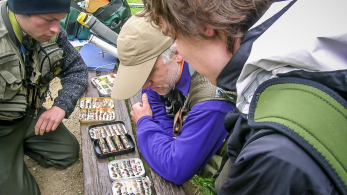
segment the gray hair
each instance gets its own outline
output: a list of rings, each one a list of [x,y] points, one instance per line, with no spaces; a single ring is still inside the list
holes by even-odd
[[[166,65],[170,64],[172,60],[172,56],[176,53],[177,49],[176,50],[176,45],[174,42],[170,47],[163,52],[159,57],[161,57],[161,60],[162,58],[164,64]]]

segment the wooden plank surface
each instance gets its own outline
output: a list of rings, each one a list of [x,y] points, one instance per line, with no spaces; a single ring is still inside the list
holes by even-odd
[[[83,164],[84,186],[84,195],[112,195],[112,182],[108,173],[107,164],[108,166],[108,159],[100,159],[96,157],[94,150],[93,145],[88,132],[88,127],[93,124],[81,124],[81,136],[82,154]],[[122,121],[124,122],[129,134],[134,138],[132,131],[130,120],[125,102],[116,100],[115,103],[116,121]],[[88,86],[86,91],[82,97],[99,97],[99,94],[96,88],[90,83],[90,78],[97,76],[95,71],[89,71],[89,81]],[[135,152],[119,156],[115,156],[116,160],[120,159],[137,157],[139,158],[137,147],[135,147]],[[104,72],[103,72],[100,74],[109,74]]]
[[[143,162],[148,166],[146,170],[147,171],[148,170],[150,174],[150,176],[152,183],[157,195],[185,195],[185,193],[183,187],[184,186],[178,186],[166,180],[159,175],[149,166],[148,165],[142,157]],[[138,92],[138,93],[129,99],[128,103],[130,108],[135,104],[138,102],[142,101],[141,96],[141,91]],[[133,130],[133,134],[136,134],[136,127],[134,127]]]
[[[108,159],[100,159],[96,157],[91,139],[89,135],[88,128],[91,124],[81,124],[81,137],[84,183],[84,195],[112,195],[112,182],[109,176],[107,167],[108,163]],[[130,106],[130,107],[141,100],[141,94],[139,91],[134,97],[130,98],[127,105],[124,100],[115,100],[115,107],[116,117],[115,121],[123,121],[129,133],[136,143],[135,152],[128,154],[113,157],[117,160],[136,157],[139,158],[140,156],[138,149],[136,138],[136,128],[131,127],[131,122],[128,113],[127,106]],[[161,177],[152,169],[147,165],[146,171],[147,171],[146,175],[149,176],[155,190],[153,194],[164,195],[178,195],[185,194],[182,186],[177,186]],[[90,83],[90,78],[97,76],[95,71],[89,71],[89,78],[87,90],[85,92],[81,97],[99,97],[99,94],[96,88]],[[106,72],[101,72],[101,75],[109,74]],[[144,165],[148,164],[142,158]]]

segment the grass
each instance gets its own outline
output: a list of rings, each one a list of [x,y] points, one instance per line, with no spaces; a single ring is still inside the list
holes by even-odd
[[[144,8],[131,7],[131,14],[133,15],[138,12],[142,10]],[[142,3],[142,0],[127,0],[128,3]]]
[[[128,3],[142,3],[142,0],[127,0]]]
[[[215,178],[203,178],[196,175],[189,181],[189,182],[198,189],[193,193],[195,194],[212,195],[216,195],[214,186]]]

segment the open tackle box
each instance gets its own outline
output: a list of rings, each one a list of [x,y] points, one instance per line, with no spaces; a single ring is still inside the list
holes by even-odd
[[[115,121],[113,122],[105,123],[93,125],[89,126],[88,130],[91,138],[93,142],[94,148],[95,153],[98,158],[106,158],[119,155],[130,153],[135,151],[135,144],[131,136],[128,134],[124,124],[122,121]]]
[[[113,87],[113,84],[115,80],[116,74],[111,73],[108,75],[104,75],[96,77],[91,78],[91,82],[97,89],[101,97],[102,96],[111,96],[112,91]]]
[[[143,194],[148,195],[152,194],[151,187],[151,183],[148,177],[145,177],[145,170],[141,159],[137,158],[130,158],[126,159],[114,160],[108,163],[108,169],[111,180],[115,182],[112,183],[112,190],[114,195],[131,194]]]
[[[152,193],[151,187],[151,183],[148,177],[141,177],[137,178],[121,180],[114,181],[112,184],[112,189],[113,195],[133,194],[136,195],[151,195]]]
[[[81,109],[96,108],[107,108],[114,109],[114,100],[112,98],[104,97],[106,98],[98,97],[85,97],[80,99],[80,107]]]
[[[82,123],[86,123],[105,122],[114,121],[115,118],[114,103],[112,98],[89,97],[88,97],[84,98],[81,98],[80,103],[80,109],[81,107],[80,114],[80,122]]]
[[[141,159],[137,158],[130,158],[126,159],[123,159],[110,161],[108,164],[108,169],[111,180],[113,181],[121,179],[128,179],[145,176],[145,170],[142,162]]]
[[[115,113],[113,109],[101,108],[100,109],[94,108],[90,108],[92,109],[81,109],[80,112],[80,123],[90,123],[101,122],[105,122],[114,121],[115,117]]]

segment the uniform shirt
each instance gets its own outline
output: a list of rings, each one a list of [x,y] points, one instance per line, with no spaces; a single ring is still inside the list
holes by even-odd
[[[231,103],[226,101],[212,100],[201,102],[193,106],[184,122],[181,130],[181,134],[174,139],[173,130],[173,117],[167,114],[165,108],[165,98],[149,88],[143,91],[148,95],[150,105],[153,112],[153,117],[147,116],[140,118],[137,124],[137,134],[138,142],[141,153],[150,166],[160,175],[167,180],[179,185],[185,183],[201,170],[202,170],[221,145],[228,134],[224,127],[224,118],[227,113],[236,107]],[[185,63],[180,80],[176,84],[175,88],[179,90],[186,96],[189,89],[191,76],[188,69],[188,64]]]

